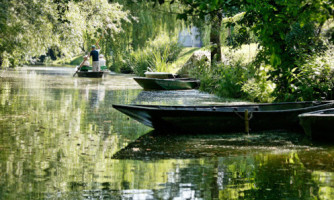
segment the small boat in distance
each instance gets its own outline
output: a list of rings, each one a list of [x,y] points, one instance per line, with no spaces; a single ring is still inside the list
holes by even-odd
[[[92,71],[92,67],[88,66],[82,66],[79,70],[79,65],[78,67],[77,65],[75,74],[73,75],[74,77],[76,73],[77,75],[78,73],[78,77],[96,78],[103,78],[101,77],[108,75],[106,74],[110,74],[110,70],[109,70],[105,67],[101,67],[101,71]]]
[[[306,135],[310,137],[311,139],[320,140],[326,140],[328,139],[332,141],[334,138],[334,131],[333,127],[334,123],[334,108],[330,108],[330,109],[321,110],[313,112],[310,112],[299,115],[299,117],[300,123],[304,130]]]
[[[79,71],[78,73],[77,71],[78,77],[96,78],[102,78],[102,76],[103,76],[105,72],[101,71],[97,72],[81,71]]]
[[[144,89],[147,90],[181,90],[194,89],[199,87],[199,85],[200,81],[195,79],[189,78],[180,78],[180,76],[176,74],[161,72],[146,72],[145,75],[147,77],[137,77],[133,79]]]
[[[298,115],[307,112],[330,108],[334,106],[334,102],[293,102],[266,104],[229,105],[223,106],[170,106],[148,105],[113,105],[114,108],[147,126],[152,127],[159,131],[166,131],[169,133],[175,133],[179,132],[195,134],[199,133],[204,134],[238,132],[243,132],[246,126],[246,122],[249,123],[249,127],[251,131],[278,130],[290,130],[288,129],[302,131],[302,128],[299,124]],[[246,120],[246,113],[249,113]]]
[[[133,78],[143,89],[148,90],[185,90],[198,88],[199,86],[200,81],[195,79],[187,78],[183,78],[163,79],[151,78],[141,77],[135,77],[137,78]]]

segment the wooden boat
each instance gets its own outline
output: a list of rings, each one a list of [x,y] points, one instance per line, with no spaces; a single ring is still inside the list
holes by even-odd
[[[195,79],[187,78],[177,78],[163,79],[151,78],[141,77],[134,78],[134,79],[143,89],[148,90],[182,90],[198,88],[199,86],[200,81]]]
[[[113,105],[114,108],[138,121],[143,124],[154,128],[161,131],[167,131],[170,133],[178,132],[187,133],[205,133],[209,134],[213,133],[236,132],[243,132],[248,124],[251,131],[275,130],[282,129],[290,129],[303,130],[299,124],[298,115],[304,113],[329,108],[331,108],[334,104],[333,102],[288,102],[286,103],[262,104],[232,105],[220,106],[168,106],[146,105]],[[249,113],[245,120],[245,113]]]
[[[78,73],[77,71],[78,77],[82,77],[97,78],[101,78],[104,74],[104,72],[103,71],[95,72],[83,71],[79,71]]]
[[[138,77],[137,77],[135,78],[133,78],[143,89],[148,90],[163,90],[163,88],[159,85],[156,83],[156,81],[158,79],[154,78]]]
[[[177,78],[178,76],[178,75],[166,72],[146,72],[144,73],[146,78],[153,78],[164,79]]]
[[[329,109],[321,110],[318,111],[306,113],[299,115],[299,117],[300,123],[304,130],[304,131],[310,138],[318,140],[334,139],[334,131],[333,127],[334,123],[334,108]]]
[[[184,90],[198,88],[200,83],[200,81],[195,79],[187,78],[177,78],[173,79],[158,79],[154,81],[161,87],[166,90]]]

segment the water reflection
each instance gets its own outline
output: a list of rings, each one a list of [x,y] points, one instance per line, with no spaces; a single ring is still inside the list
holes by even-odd
[[[284,132],[267,132],[248,135],[240,134],[220,135],[160,135],[113,109],[111,105],[115,103],[120,104],[136,103],[173,105],[211,104],[231,102],[231,100],[219,98],[193,90],[189,91],[155,92],[143,92],[129,75],[110,75],[102,79],[73,78],[74,68],[28,67],[4,73],[0,81],[0,199],[333,199],[334,195],[334,145],[312,144],[300,135]]]

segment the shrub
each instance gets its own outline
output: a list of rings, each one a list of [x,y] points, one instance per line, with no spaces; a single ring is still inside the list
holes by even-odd
[[[270,66],[262,66],[258,69],[257,69],[255,73],[253,78],[251,78],[242,86],[241,90],[246,94],[246,98],[252,101],[261,102],[271,102],[275,100],[275,98],[271,95],[274,91],[275,87],[275,84],[271,81],[267,79],[269,78],[268,71],[271,69]]]
[[[222,63],[217,63],[212,66],[208,66],[207,62],[202,62],[198,67],[191,70],[190,75],[197,77],[201,80],[201,84],[200,89],[208,92],[217,94],[218,96],[222,96],[232,98],[241,98],[245,97],[245,93],[242,89],[243,84],[247,82],[250,77],[253,77],[254,71],[252,66],[248,64],[242,64],[242,59],[235,61],[231,61],[229,65]]]
[[[178,43],[176,37],[171,38],[165,35],[166,34],[162,34],[154,40],[149,40],[145,48],[136,50],[131,52],[124,60],[124,65],[123,63],[121,69],[129,69],[139,76],[144,76],[145,71],[169,71],[169,62],[176,60],[178,56],[182,49]]]

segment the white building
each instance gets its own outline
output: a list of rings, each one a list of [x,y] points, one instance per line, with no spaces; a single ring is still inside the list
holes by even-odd
[[[202,42],[201,41],[199,29],[196,27],[191,27],[190,29],[186,29],[180,32],[179,35],[178,41],[182,46],[187,47],[200,47],[202,46]]]

